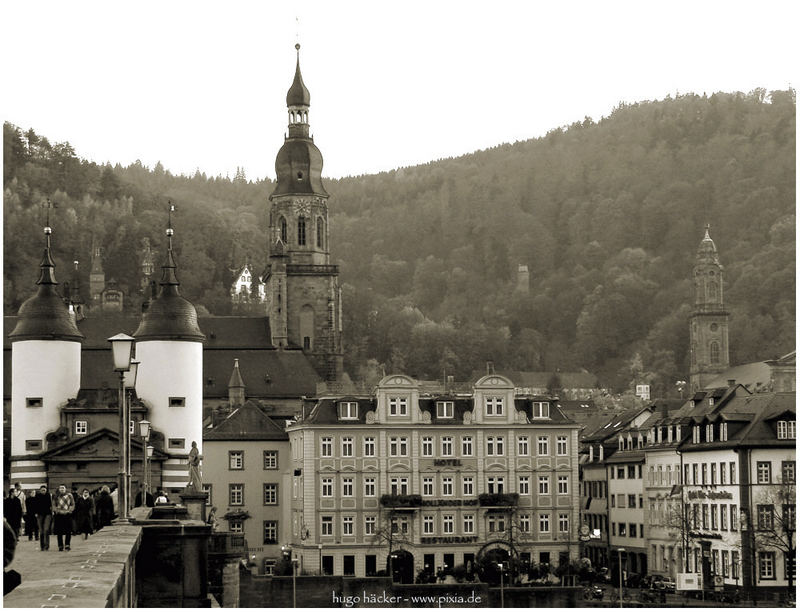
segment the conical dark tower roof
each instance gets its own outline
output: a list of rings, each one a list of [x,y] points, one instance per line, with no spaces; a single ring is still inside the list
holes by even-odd
[[[286,101],[287,107],[296,106],[310,106],[310,93],[303,81],[299,63],[299,51],[300,45],[297,43],[296,48],[298,51],[297,57],[296,70],[293,82],[287,93]]]
[[[52,232],[51,227],[45,227],[46,244],[43,259],[40,265],[40,276],[37,282],[38,292],[22,304],[18,312],[17,324],[9,336],[12,342],[26,340],[59,340],[80,342],[84,337],[78,329],[66,303],[57,291],[57,283],[54,273],[55,266],[50,254],[50,236]]]
[[[705,234],[698,247],[697,252],[696,259],[698,263],[712,263],[718,265],[720,264],[717,250],[714,242],[711,238],[709,233],[710,227],[707,225],[705,229]]]
[[[189,301],[181,296],[179,292],[179,282],[176,275],[176,265],[172,249],[172,241],[173,231],[170,226],[166,232],[168,239],[168,248],[165,262],[162,266],[162,278],[160,282],[161,289],[158,296],[150,302],[148,308],[143,314],[142,320],[134,335],[137,341],[148,340],[167,340],[204,341],[205,337],[198,325],[196,309]]]

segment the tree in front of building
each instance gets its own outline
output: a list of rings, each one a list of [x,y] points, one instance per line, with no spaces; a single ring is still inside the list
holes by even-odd
[[[793,473],[788,479],[786,473],[781,483],[765,491],[757,497],[754,512],[754,536],[756,548],[756,560],[759,566],[759,571],[763,576],[776,573],[776,553],[782,554],[784,559],[785,574],[789,590],[793,589],[795,577],[796,555],[796,487]]]

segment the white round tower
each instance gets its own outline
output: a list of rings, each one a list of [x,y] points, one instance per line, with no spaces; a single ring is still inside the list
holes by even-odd
[[[194,441],[202,454],[202,423],[203,419],[202,356],[204,336],[198,326],[196,310],[192,304],[180,295],[172,244],[172,227],[167,229],[168,245],[166,260],[162,268],[161,288],[158,296],[151,301],[134,336],[136,340],[136,359],[140,362],[136,385],[137,394],[150,408],[149,418],[153,429],[164,435],[164,451],[171,457],[163,463],[162,486],[168,491],[184,488],[188,482],[188,454]]]
[[[16,326],[9,335],[12,344],[11,409],[11,460],[9,482],[20,482],[24,490],[47,484],[46,466],[38,457],[47,450],[46,436],[61,426],[61,406],[70,398],[76,397],[80,386],[81,362],[81,341],[84,337],[77,328],[74,315],[58,292],[50,250],[51,227],[45,227],[46,245],[42,262],[37,293],[21,305]]]

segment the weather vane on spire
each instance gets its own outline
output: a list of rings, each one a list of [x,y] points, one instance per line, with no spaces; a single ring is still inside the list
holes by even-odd
[[[41,205],[43,209],[46,209],[46,218],[44,230],[45,236],[46,234],[47,248],[50,248],[50,236],[52,232],[50,225],[50,209],[57,208],[57,204],[53,202],[48,198],[47,198],[45,203]]]
[[[296,16],[296,46],[295,44],[296,49],[299,49],[299,35],[300,37],[299,31],[300,27],[299,22],[299,16]]]

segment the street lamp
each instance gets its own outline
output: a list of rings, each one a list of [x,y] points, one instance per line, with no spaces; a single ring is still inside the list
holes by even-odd
[[[390,553],[390,575],[392,583],[393,585],[395,581],[394,578],[394,559],[398,559],[398,555],[394,553]]]
[[[500,573],[500,580],[501,578],[500,584],[501,604],[501,608],[504,608],[504,586],[503,567],[503,563],[497,563]]]
[[[132,422],[131,408],[132,404],[132,391],[135,387],[138,371],[139,361],[131,358],[129,369],[123,373],[124,386],[125,392],[125,400],[127,405],[128,431],[127,462],[127,466],[126,473],[127,477],[128,507],[131,507],[132,482],[131,455],[131,435],[134,433],[130,429]],[[132,349],[131,355],[135,354],[135,349]]]
[[[139,422],[139,431],[142,442],[143,459],[142,466],[142,506],[147,508],[147,495],[148,491],[147,474],[147,457],[149,437],[150,437],[151,424],[148,420],[144,419]]]
[[[146,491],[149,491],[152,485],[151,481],[151,460],[154,451],[154,447],[150,445],[147,445],[146,450],[146,487]]]
[[[131,367],[134,338],[125,334],[121,333],[107,339],[111,343],[114,371],[119,372],[119,390],[118,397],[120,416],[120,447],[118,481],[118,490],[119,522],[125,523],[129,521],[129,495],[128,478],[130,434],[129,429],[129,413],[127,404],[125,400],[125,373],[130,371]]]
[[[623,608],[623,581],[622,558],[622,553],[626,551],[623,547],[618,548],[619,562],[619,597],[620,607]]]
[[[324,575],[323,573],[322,554],[323,548],[323,544],[319,542],[318,546],[319,554],[319,561],[320,575]]]

